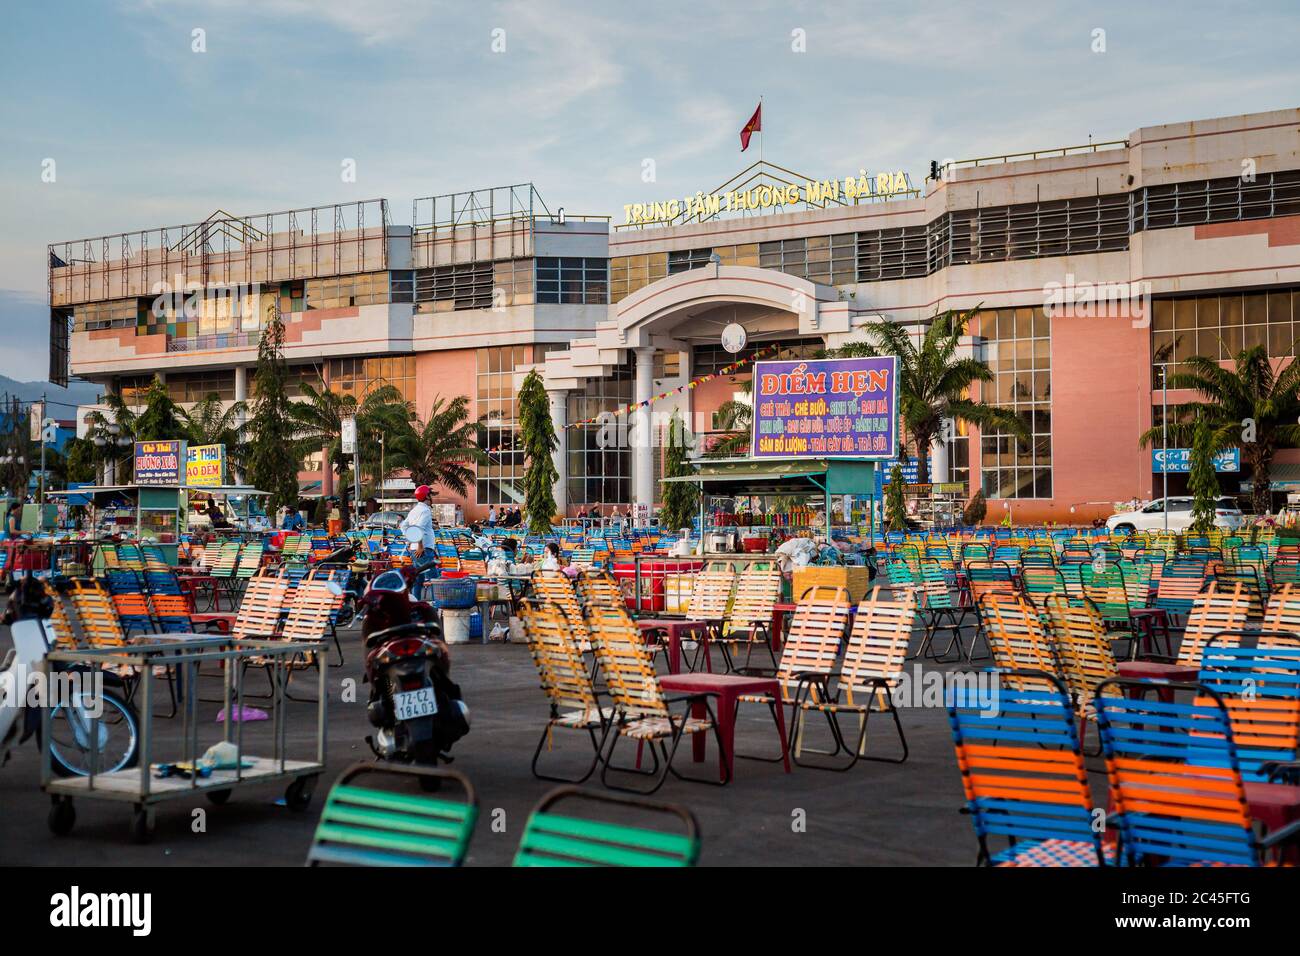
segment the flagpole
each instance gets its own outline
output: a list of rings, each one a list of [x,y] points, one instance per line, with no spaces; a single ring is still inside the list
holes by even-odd
[[[764,126],[762,113],[763,97],[760,93],[759,117],[760,119],[759,131],[760,141],[760,167],[763,163],[764,159],[764,138],[763,126]]]

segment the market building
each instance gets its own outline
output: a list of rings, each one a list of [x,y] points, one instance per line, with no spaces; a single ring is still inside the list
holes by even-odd
[[[665,424],[676,411],[706,445],[725,402],[744,399],[752,357],[808,357],[861,337],[869,324],[891,320],[919,327],[941,309],[977,310],[963,347],[989,362],[996,376],[980,397],[1020,414],[1034,440],[953,427],[932,450],[934,479],[986,490],[990,520],[1079,522],[1110,513],[1115,502],[1160,494],[1166,478],[1136,437],[1187,395],[1163,388],[1164,377],[1194,353],[1227,357],[1258,343],[1279,359],[1290,357],[1300,329],[1300,109],[1141,128],[1122,141],[928,165],[930,176],[858,169],[811,177],[759,162],[719,188],[685,197],[640,196],[612,217],[565,214],[527,184],[415,200],[409,225],[396,225],[386,199],[248,216],[219,212],[200,223],[50,245],[51,377],[79,376],[129,396],[159,374],[177,401],[248,399],[260,330],[277,309],[286,325],[286,357],[300,378],[358,396],[377,381],[394,384],[422,415],[436,396],[468,395],[489,455],[463,505],[470,518],[519,499],[524,464],[517,440],[517,388],[527,369],[541,368],[562,440],[556,498],[569,515],[594,504],[650,507],[658,495]],[[1300,449],[1283,449],[1274,487],[1300,486]],[[330,493],[331,477],[318,460],[304,462],[304,492]],[[1224,472],[1224,491],[1241,491],[1250,474]],[[1186,475],[1170,474],[1170,494],[1186,489]]]

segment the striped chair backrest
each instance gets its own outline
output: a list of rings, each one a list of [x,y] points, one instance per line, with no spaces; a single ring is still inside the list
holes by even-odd
[[[834,669],[849,619],[850,605],[846,589],[840,587],[814,586],[801,596],[792,615],[789,633],[783,646],[777,674],[785,699],[792,699],[800,684],[800,675],[806,672],[828,672]]]
[[[736,581],[736,574],[729,570],[716,571],[704,570],[697,574],[693,583],[692,593],[686,610],[687,616],[697,620],[722,620],[727,615]]]
[[[335,594],[327,581],[318,579],[303,579],[293,591],[288,603],[288,614],[282,625],[281,637],[289,640],[312,641],[324,641],[331,622],[343,600],[342,594]]]
[[[478,814],[477,799],[467,777],[446,769],[416,768],[369,762],[349,767],[329,791],[308,855],[309,866],[325,863],[366,866],[459,866],[465,857]],[[440,794],[436,796],[360,786],[352,781],[366,775],[433,777],[458,783],[466,798],[458,802]]]
[[[1251,605],[1250,596],[1245,587],[1239,583],[1223,589],[1212,580],[1196,599],[1188,616],[1176,660],[1180,666],[1199,668],[1204,647],[1210,640],[1223,631],[1238,631],[1245,627]]]
[[[1065,688],[1049,674],[1013,671],[1002,676],[1019,690],[1002,696],[997,708],[990,708],[973,687],[958,685],[949,692],[948,713],[967,803],[985,856],[989,836],[1002,836],[1015,840],[1057,839],[1093,846],[1099,864],[1103,862],[1102,839],[1093,826],[1093,805],[1070,700]]]
[[[622,867],[691,867],[697,862],[701,850],[698,827],[690,811],[673,805],[621,798],[573,787],[562,787],[547,795],[529,816],[513,865],[519,867],[617,866]],[[623,816],[630,808],[643,815],[647,813],[674,816],[683,824],[683,832],[674,832],[556,812],[554,806],[571,801],[582,801],[619,805]]]
[[[591,681],[590,671],[573,636],[566,617],[557,605],[526,600],[521,602],[519,614],[528,646],[538,673],[542,688],[550,703],[553,715],[561,709],[577,709],[588,719],[598,719],[600,710]]]
[[[1285,583],[1271,595],[1265,612],[1263,627],[1267,630],[1285,631],[1300,634],[1300,583]]]
[[[108,591],[96,580],[73,579],[69,593],[72,614],[75,618],[76,625],[90,648],[120,647],[126,644],[125,636]]]
[[[1269,776],[1262,766],[1270,762],[1293,762],[1300,758],[1300,638],[1274,638],[1268,645],[1254,647],[1226,646],[1216,639],[1207,645],[1203,654],[1198,684],[1217,692],[1228,711],[1242,775],[1247,780],[1267,782]]]
[[[283,572],[267,569],[250,579],[241,600],[232,629],[232,634],[237,638],[271,638],[278,632],[281,614],[288,592],[287,582]]]
[[[1159,858],[1173,866],[1210,862],[1233,865],[1257,865],[1258,853],[1227,708],[1214,695],[1204,694],[1192,704],[1108,694],[1095,701],[1114,809],[1124,854],[1129,861],[1141,864],[1146,857]]]
[[[779,570],[772,568],[764,570],[748,569],[737,576],[733,601],[727,617],[727,625],[732,629],[749,630],[761,625],[770,625],[775,606],[780,597],[782,579]]]
[[[988,594],[980,603],[980,616],[984,626],[986,639],[997,669],[1008,672],[1033,671],[1056,674],[1056,664],[1046,629],[1035,606],[1017,595]],[[1020,688],[1019,679],[1006,678],[1009,686]]]
[[[577,599],[582,605],[597,604],[622,604],[625,599],[617,582],[608,571],[602,569],[588,568],[580,572],[574,583]]]
[[[1118,668],[1102,617],[1091,603],[1086,601],[1071,601],[1063,596],[1051,596],[1045,602],[1051,641],[1057,660],[1058,671],[1081,715],[1090,713],[1097,686],[1118,676]]]
[[[916,616],[916,605],[910,594],[897,601],[886,598],[884,589],[876,588],[859,603],[845,647],[840,669],[840,685],[846,690],[846,702],[853,705],[855,692],[869,698],[873,694],[880,694],[896,686],[902,673]]]
[[[668,709],[651,656],[636,625],[621,607],[591,606],[586,609],[586,620],[594,652],[611,700],[618,711],[625,717],[658,716],[667,717]]]

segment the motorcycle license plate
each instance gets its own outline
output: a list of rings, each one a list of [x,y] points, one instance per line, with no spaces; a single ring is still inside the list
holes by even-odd
[[[437,713],[437,703],[434,689],[432,687],[394,694],[394,712],[396,720],[403,721],[432,715]]]

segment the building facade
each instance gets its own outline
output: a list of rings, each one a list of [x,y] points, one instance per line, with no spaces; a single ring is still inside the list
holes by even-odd
[[[807,357],[862,337],[869,324],[892,320],[920,330],[937,311],[975,310],[963,347],[989,363],[995,375],[978,397],[1016,411],[1033,437],[1029,441],[954,425],[932,451],[934,478],[985,489],[991,520],[1080,522],[1110,513],[1115,502],[1159,494],[1165,482],[1136,436],[1161,420],[1161,408],[1192,397],[1163,387],[1164,377],[1195,353],[1227,360],[1241,348],[1261,343],[1277,359],[1291,358],[1300,329],[1300,109],[1142,128],[1121,142],[945,164],[915,190],[899,176],[815,179],[759,163],[719,190],[674,202],[629,203],[619,221],[549,210],[529,185],[416,200],[409,226],[392,225],[386,200],[247,217],[218,214],[196,225],[54,244],[49,248],[52,377],[69,372],[127,394],[159,373],[178,402],[212,393],[246,400],[261,327],[277,308],[286,325],[286,357],[302,377],[359,395],[378,381],[395,384],[423,415],[436,395],[468,395],[489,456],[464,504],[470,517],[518,499],[524,461],[517,449],[517,389],[524,371],[541,368],[559,433],[557,500],[568,514],[594,504],[651,506],[656,498],[666,421],[677,412],[698,436],[726,429],[726,403],[746,400],[747,368],[713,375],[754,354]],[[746,345],[732,354],[719,343],[723,327],[742,326]],[[212,288],[256,291],[203,297],[195,308],[178,292]],[[1285,449],[1280,481],[1300,466],[1300,451]],[[1235,493],[1250,475],[1224,474],[1223,490]],[[1169,475],[1170,494],[1185,489],[1185,476]],[[648,400],[652,404],[627,415],[606,414]]]

